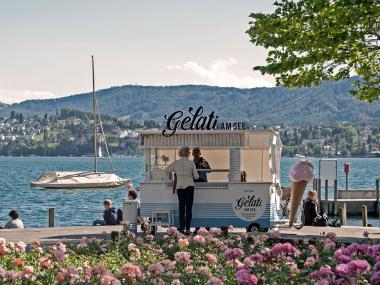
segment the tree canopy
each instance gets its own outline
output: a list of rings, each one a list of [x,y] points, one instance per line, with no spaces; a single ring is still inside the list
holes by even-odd
[[[253,44],[264,47],[268,49],[267,64],[263,66],[255,66],[253,70],[257,70],[264,74],[275,75],[277,85],[282,84],[287,87],[296,87],[317,85],[323,80],[339,80],[355,75],[360,77],[355,82],[351,93],[361,100],[374,101],[380,98],[380,0],[280,0],[275,2],[275,11],[269,14],[259,13],[251,13],[250,29],[247,31]]]

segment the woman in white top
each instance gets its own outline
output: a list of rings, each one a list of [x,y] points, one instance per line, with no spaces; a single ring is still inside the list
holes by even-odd
[[[180,159],[174,162],[167,167],[166,171],[169,173],[175,172],[177,179],[176,187],[179,203],[179,217],[180,227],[178,230],[183,233],[186,228],[186,233],[189,235],[192,216],[192,209],[194,193],[194,180],[199,179],[199,176],[194,162],[189,159],[190,151],[189,147],[182,147],[179,152]]]
[[[17,210],[13,210],[9,212],[9,216],[11,217],[11,220],[6,223],[4,227],[6,229],[19,228],[23,229],[24,227],[23,223],[19,218],[19,214]]]

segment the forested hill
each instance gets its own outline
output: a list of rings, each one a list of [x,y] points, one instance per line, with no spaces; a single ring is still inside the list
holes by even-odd
[[[341,122],[347,122],[355,124],[380,120],[380,101],[371,104],[358,101],[349,94],[350,87],[353,79],[337,82],[326,82],[318,87],[295,89],[287,89],[283,87],[242,89],[192,85],[159,87],[131,85],[106,89],[97,92],[98,105],[103,114],[120,117],[126,116],[132,119],[148,119],[163,120],[163,116],[177,110],[186,111],[189,106],[197,107],[203,105],[207,111],[213,110],[219,117],[219,121],[245,121],[258,124],[276,125],[282,123],[289,126],[298,125],[335,124]],[[12,110],[25,115],[36,114],[41,115],[45,113],[56,113],[59,108],[68,108],[86,111],[92,111],[91,93],[87,93],[53,100],[33,100],[7,106],[0,111],[0,115],[9,114]]]

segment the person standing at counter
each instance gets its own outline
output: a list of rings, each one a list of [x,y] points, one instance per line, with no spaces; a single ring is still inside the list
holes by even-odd
[[[190,153],[189,147],[182,147],[179,152],[180,159],[177,160],[167,167],[166,171],[170,173],[174,172],[177,178],[176,189],[178,197],[179,205],[179,217],[180,227],[178,230],[183,233],[186,228],[186,234],[190,234],[190,229],[192,217],[192,210],[194,194],[194,180],[200,179],[199,178],[195,163],[189,159]]]
[[[211,168],[208,162],[202,157],[201,156],[201,152],[199,147],[195,147],[197,148],[194,148],[192,154],[194,158],[193,160],[195,164],[197,169],[211,169]],[[200,178],[194,181],[196,182],[208,182],[207,176],[207,172],[199,171],[198,170],[199,177]]]

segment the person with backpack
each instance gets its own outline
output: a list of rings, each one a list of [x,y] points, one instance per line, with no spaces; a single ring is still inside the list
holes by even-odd
[[[103,203],[104,207],[103,216],[103,220],[95,220],[93,223],[94,226],[101,225],[116,225],[120,224],[116,210],[112,206],[112,201],[108,199],[105,199]]]
[[[304,207],[304,219],[305,217],[304,225],[307,226],[328,226],[329,224],[328,218],[326,215],[319,212],[320,205],[317,196],[317,192],[314,190],[310,190],[308,193],[308,197],[305,202]]]

